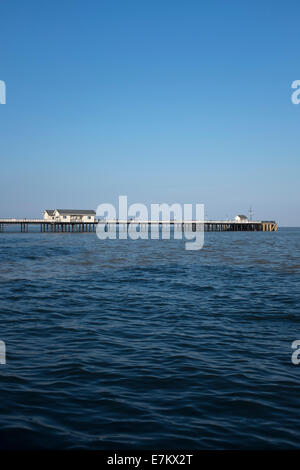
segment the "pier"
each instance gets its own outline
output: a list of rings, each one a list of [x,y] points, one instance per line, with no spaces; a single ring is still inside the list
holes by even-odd
[[[127,220],[95,220],[91,222],[50,221],[42,219],[0,219],[0,233],[8,232],[10,227],[17,227],[21,233],[27,233],[31,227],[35,227],[34,233],[37,227],[39,232],[66,233],[79,233],[96,232],[97,224],[104,224],[107,231],[114,226],[130,227],[130,225],[138,226],[140,230],[146,230],[153,225],[159,227],[173,227],[175,230],[215,232],[268,232],[277,231],[278,227],[276,221],[247,221],[243,222],[215,220],[210,221],[208,220],[202,221],[196,220],[192,221],[176,220],[159,221]]]

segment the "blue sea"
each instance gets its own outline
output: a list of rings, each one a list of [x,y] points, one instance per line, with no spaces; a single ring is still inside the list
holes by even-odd
[[[99,240],[94,233],[0,233],[0,339],[6,343],[6,365],[0,365],[0,449],[290,449],[300,447],[300,367],[292,363],[292,341],[300,339],[300,228],[286,228],[274,233],[251,232],[205,233],[204,248],[198,251],[186,251],[182,240]]]

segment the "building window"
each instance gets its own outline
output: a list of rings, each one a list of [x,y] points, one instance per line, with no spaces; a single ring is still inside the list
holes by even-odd
[[[66,219],[66,216],[63,216],[63,219]]]
[[[88,219],[91,219],[91,216],[88,216]]]

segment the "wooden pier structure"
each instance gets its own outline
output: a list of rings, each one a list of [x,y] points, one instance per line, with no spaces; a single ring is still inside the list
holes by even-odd
[[[137,225],[140,230],[146,230],[153,225],[161,228],[172,227],[176,230],[189,230],[194,232],[198,231],[213,232],[253,232],[277,231],[277,223],[274,221],[247,221],[243,222],[214,220],[213,222],[208,220],[202,221],[184,221],[170,220],[166,221],[120,220],[98,220],[91,222],[74,222],[52,221],[41,219],[0,219],[0,233],[7,231],[13,226],[19,227],[19,232],[29,232],[29,227],[34,227],[38,228],[40,232],[66,233],[89,232],[96,232],[97,224],[105,224],[105,231],[109,231],[111,227],[116,226],[129,229],[132,224]],[[35,228],[34,232],[38,232]]]

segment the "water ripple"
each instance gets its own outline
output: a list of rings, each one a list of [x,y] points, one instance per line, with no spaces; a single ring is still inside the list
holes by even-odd
[[[85,449],[136,448],[195,448],[200,449],[297,448],[300,434],[299,413],[300,369],[291,363],[291,342],[299,338],[300,268],[300,230],[288,229],[273,233],[231,233],[207,234],[204,248],[198,252],[186,252],[182,241],[99,241],[92,233],[75,236],[51,234],[0,234],[1,318],[0,338],[7,344],[7,366],[0,366],[1,393],[0,448],[81,448]]]

